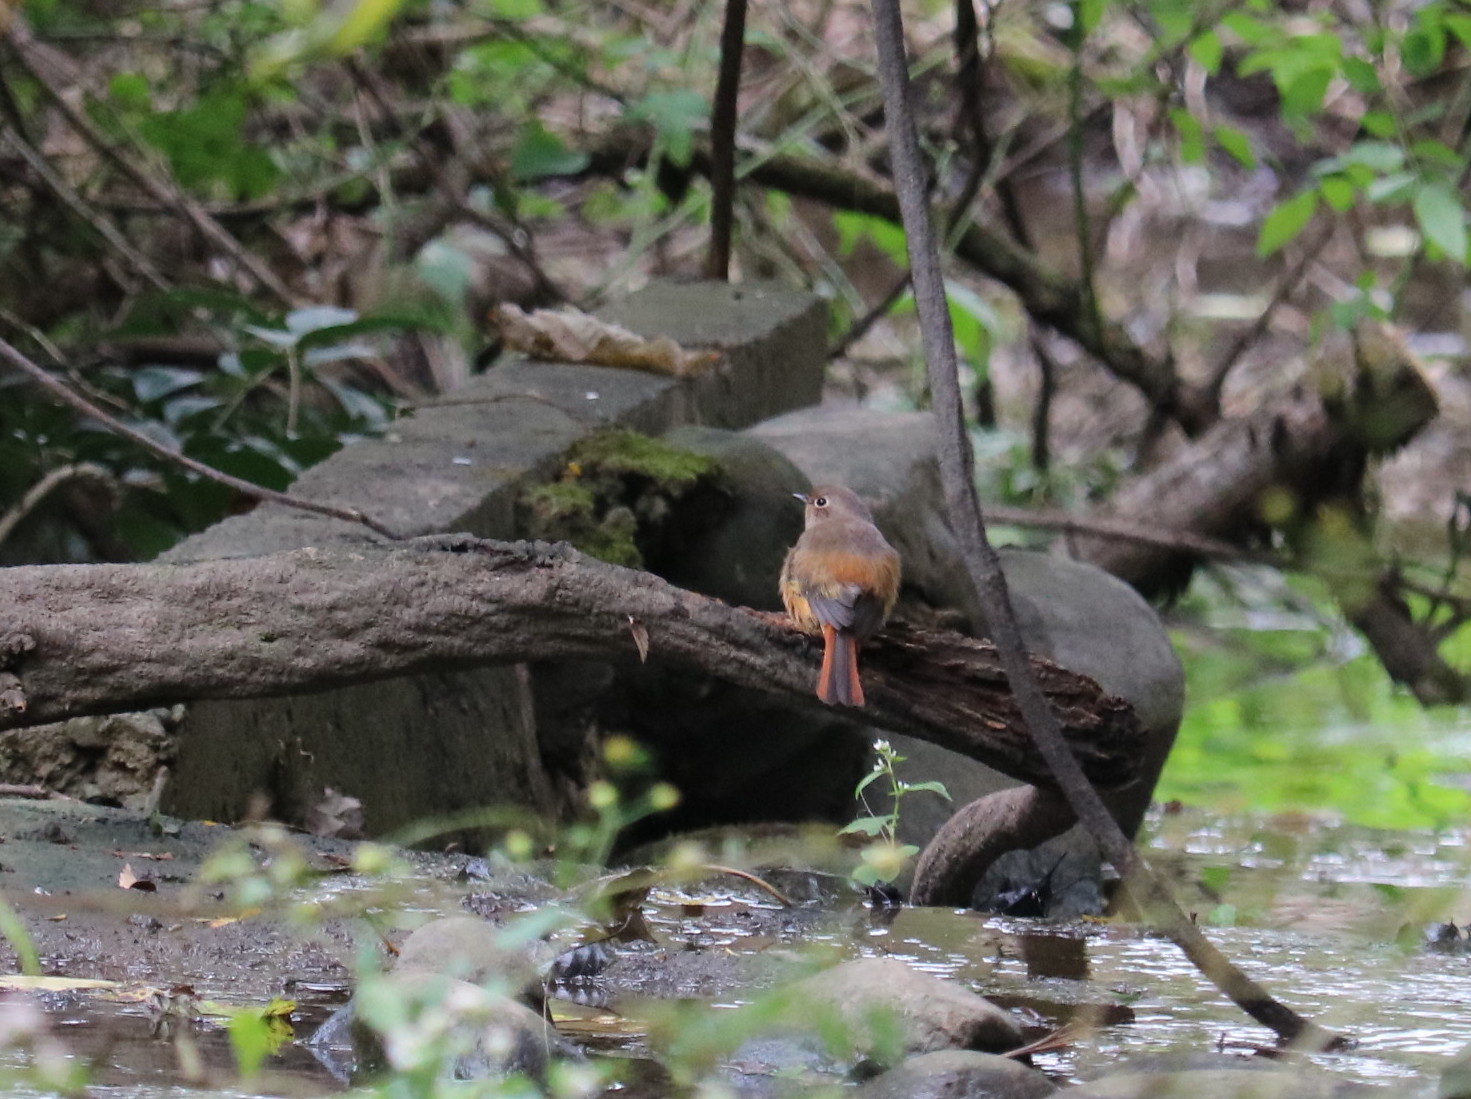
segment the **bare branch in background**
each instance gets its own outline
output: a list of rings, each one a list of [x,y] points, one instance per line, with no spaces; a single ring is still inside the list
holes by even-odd
[[[728,280],[734,222],[735,182],[735,159],[740,81],[743,56],[747,0],[726,0],[725,18],[720,41],[720,60],[711,118],[711,202],[710,245],[705,270],[706,278]]]

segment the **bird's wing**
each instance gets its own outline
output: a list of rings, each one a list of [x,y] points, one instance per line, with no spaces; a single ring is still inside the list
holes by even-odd
[[[863,589],[855,583],[825,585],[821,590],[807,589],[804,593],[813,615],[820,624],[830,626],[836,629],[850,629],[854,626],[856,609],[863,601]]]

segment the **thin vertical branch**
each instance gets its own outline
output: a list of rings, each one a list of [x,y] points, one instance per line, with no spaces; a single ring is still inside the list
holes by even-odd
[[[980,28],[973,0],[956,0],[954,41],[957,58],[957,78],[960,91],[959,121],[968,134],[976,163],[989,168],[995,156],[995,148],[985,124],[983,93],[985,80],[980,38]],[[1032,419],[1032,461],[1035,468],[1045,473],[1050,464],[1050,412],[1056,387],[1057,365],[1033,323],[1029,342],[1040,369],[1039,389]],[[1031,250],[1033,244],[1012,177],[1004,174],[996,183],[995,190],[1007,228],[1020,246]],[[990,391],[990,382],[988,377],[977,384],[976,406],[987,415],[978,414],[978,420],[985,426],[994,426],[994,399]]]
[[[1069,170],[1079,254],[1082,307],[1090,313],[1089,321],[1096,326],[1102,325],[1097,296],[1090,222],[1084,189],[1083,170],[1084,148],[1084,122],[1082,106],[1083,76],[1083,51],[1087,34],[1083,25],[1084,5],[1082,0],[1073,0],[1071,11],[1073,23],[1070,33],[1072,53],[1072,66],[1069,76]]]
[[[720,44],[720,61],[711,119],[711,237],[705,272],[707,278],[728,281],[734,219],[735,183],[735,155],[738,114],[738,98],[742,66],[747,0],[727,0]]]
[[[892,163],[907,240],[938,436],[937,447],[947,506],[956,537],[1020,711],[1061,790],[1102,851],[1140,897],[1147,917],[1177,944],[1203,974],[1249,1014],[1287,1040],[1321,1049],[1336,1042],[1335,1037],[1280,1003],[1233,964],[1202,935],[1139,856],[1081,770],[1061,735],[1058,723],[1030,669],[998,555],[988,539],[974,481],[973,456],[963,418],[957,373],[958,369],[936,242],[929,217],[924,173],[909,96],[909,84],[899,0],[872,0]]]

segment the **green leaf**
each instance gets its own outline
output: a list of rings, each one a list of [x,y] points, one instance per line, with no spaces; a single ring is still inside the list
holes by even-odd
[[[1355,204],[1356,188],[1349,180],[1341,176],[1330,176],[1319,182],[1319,192],[1327,204],[1334,210],[1341,213],[1347,211]]]
[[[351,324],[358,319],[358,314],[354,310],[328,305],[315,305],[294,309],[285,316],[285,329],[297,337],[329,329],[337,329]]]
[[[574,175],[585,169],[591,160],[587,153],[569,148],[559,136],[548,131],[538,122],[534,120],[523,128],[517,143],[510,156],[509,170],[512,178],[522,183],[554,176]]]
[[[1212,30],[1198,36],[1188,45],[1188,53],[1210,76],[1218,75],[1223,56],[1224,48],[1220,38],[1216,31]]]
[[[1457,195],[1444,183],[1430,183],[1421,187],[1414,197],[1412,209],[1426,238],[1432,242],[1450,259],[1459,264],[1465,264],[1467,256],[1467,235],[1464,209]]]
[[[109,94],[120,108],[138,110],[150,109],[151,104],[150,85],[148,79],[140,73],[132,72],[120,72],[112,78],[108,86]]]
[[[662,141],[668,156],[675,163],[682,166],[688,163],[692,149],[694,129],[708,117],[709,107],[705,98],[690,89],[650,93],[631,107],[630,113],[633,118],[651,123]]]
[[[1471,49],[1471,15],[1459,13],[1447,13],[1443,19],[1443,25],[1449,32],[1455,36],[1464,48]]]
[[[1397,131],[1394,115],[1382,110],[1369,110],[1359,120],[1362,128],[1375,137],[1383,139],[1393,138]]]
[[[266,1057],[276,1052],[293,1035],[289,1020],[289,1009],[284,1015],[277,1006],[285,1001],[274,1001],[264,1009],[244,1008],[233,1010],[228,1025],[229,1037],[240,1075],[247,1078],[255,1076]]]
[[[1229,125],[1221,124],[1213,128],[1213,135],[1219,146],[1239,163],[1248,168],[1256,168],[1257,159],[1251,145],[1250,139],[1245,132]]]
[[[242,93],[225,91],[201,96],[193,105],[179,111],[150,113],[139,121],[139,131],[146,140],[166,156],[179,182],[190,189],[204,189],[215,183],[224,185],[231,198],[257,198],[269,191],[281,175],[268,151],[245,139],[243,130],[248,106]]]
[[[1281,33],[1279,29],[1243,12],[1230,12],[1222,18],[1221,25],[1228,29],[1249,46],[1258,46],[1275,45],[1281,42]]]
[[[890,827],[890,818],[880,817],[865,817],[856,819],[839,830],[840,834],[860,834],[870,836],[880,836]]]
[[[1410,154],[1420,161],[1431,164],[1437,164],[1454,172],[1460,172],[1461,160],[1457,151],[1440,141],[1432,139],[1424,139],[1413,142],[1410,147]]]
[[[1398,172],[1387,175],[1375,180],[1366,188],[1365,193],[1370,202],[1381,204],[1403,201],[1409,197],[1415,186],[1419,181],[1419,177],[1410,172]]]
[[[135,370],[132,375],[134,395],[140,402],[149,402],[197,384],[205,377],[199,370],[159,365],[149,365]]]
[[[1404,36],[1401,48],[1401,56],[1407,69],[1414,75],[1420,77],[1431,75],[1439,69],[1444,59],[1446,42],[1445,28],[1440,22],[1423,21]]]
[[[1399,145],[1381,141],[1361,141],[1352,146],[1343,159],[1348,162],[1360,164],[1380,174],[1395,171],[1402,167],[1405,161],[1405,152]]]
[[[1226,866],[1207,866],[1200,869],[1199,874],[1201,882],[1206,888],[1218,893],[1224,891],[1230,882],[1233,872],[1233,868]]]
[[[1336,72],[1330,66],[1315,66],[1291,78],[1281,90],[1282,108],[1285,117],[1303,119],[1317,112],[1321,107],[1329,84]]]
[[[1077,30],[1085,37],[1090,34],[1096,29],[1107,6],[1109,0],[1075,0],[1075,9],[1077,13]]]
[[[1343,72],[1353,89],[1365,95],[1378,95],[1382,90],[1382,85],[1377,71],[1371,63],[1359,57],[1351,56],[1343,58]]]
[[[920,792],[929,792],[937,794],[947,800],[952,800],[951,796],[943,783],[939,781],[927,781],[916,783],[903,783],[900,787],[903,793]]]
[[[1264,258],[1275,253],[1297,236],[1313,217],[1318,205],[1318,195],[1316,190],[1306,190],[1276,206],[1264,220],[1257,242],[1257,255]]]
[[[1179,139],[1181,159],[1188,164],[1200,164],[1205,158],[1205,148],[1202,128],[1200,122],[1188,110],[1177,108],[1170,111],[1170,118]]]

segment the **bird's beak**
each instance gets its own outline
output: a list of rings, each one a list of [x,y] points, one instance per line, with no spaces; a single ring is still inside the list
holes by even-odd
[[[802,493],[792,493],[791,495],[805,504],[808,502],[808,498],[806,494]]]

